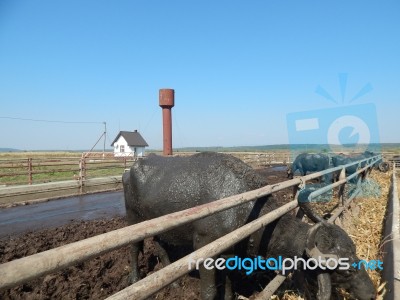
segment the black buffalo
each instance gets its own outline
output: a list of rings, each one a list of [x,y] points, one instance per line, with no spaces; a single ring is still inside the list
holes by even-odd
[[[342,154],[336,155],[332,157],[332,165],[335,167],[343,165],[345,165],[369,158],[373,158],[372,157],[377,155],[377,154],[370,151],[365,151],[364,153],[352,155],[346,155]],[[355,164],[346,168],[345,169],[346,176],[348,176],[355,173],[359,168],[363,168],[367,165],[368,161],[364,161],[364,162],[357,164]],[[378,159],[374,164],[374,168],[378,169],[380,164],[382,163],[382,159]],[[353,178],[351,182],[355,182],[356,178]]]
[[[257,173],[252,168],[233,156],[208,152],[186,157],[163,157],[151,155],[134,163],[130,171],[123,175],[124,194],[128,221],[132,224],[220,199],[259,188],[267,185],[265,178]],[[355,246],[347,234],[339,227],[322,221],[313,226],[305,223],[291,215],[287,215],[259,230],[224,254],[251,257],[259,255],[266,257],[276,257],[280,255],[285,258],[304,257],[316,250],[321,255],[333,255],[357,261]],[[161,242],[179,246],[192,246],[197,249],[265,214],[281,206],[284,202],[271,196],[267,196],[204,218],[161,234],[156,239]],[[343,287],[358,299],[374,299],[375,291],[372,282],[364,269],[336,270],[330,271],[319,269],[313,272],[314,279],[318,278],[319,288],[319,299],[330,299],[331,286]],[[215,270],[207,270],[201,266],[200,271],[202,299],[216,299],[217,293]],[[132,249],[132,281],[139,281],[138,255],[143,243],[136,243]],[[231,288],[220,291],[228,299],[231,295]],[[164,265],[169,263],[164,254],[161,258]]]
[[[294,161],[290,168],[288,168],[288,178],[293,178],[296,171],[300,172],[301,176],[305,176],[309,172],[317,172],[329,169],[330,165],[330,160],[329,156],[322,154],[316,154],[302,153],[297,156]],[[329,182],[331,179],[331,174],[327,174],[322,177],[324,182]]]

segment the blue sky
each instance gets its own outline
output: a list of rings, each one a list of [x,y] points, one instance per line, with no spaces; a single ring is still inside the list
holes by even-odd
[[[375,103],[380,142],[400,142],[398,127],[400,104],[400,3],[396,1],[130,1],[24,1],[0,0],[0,138],[0,146],[29,150],[52,149],[57,150],[91,149],[104,130],[102,122],[107,121],[107,147],[120,130],[139,130],[153,150],[162,148],[161,110],[158,104],[159,88],[175,88],[175,106],[173,110],[173,147],[200,146],[239,146],[289,143],[287,115],[299,112],[330,109],[355,104]],[[367,85],[372,88],[350,104],[349,100]],[[16,120],[11,118],[73,122],[95,122],[91,123],[65,123]],[[315,92],[318,86],[330,94],[337,103]]]

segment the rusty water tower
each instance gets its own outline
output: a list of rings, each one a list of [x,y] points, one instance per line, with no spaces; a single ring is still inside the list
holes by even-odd
[[[172,121],[171,110],[174,105],[174,89],[159,89],[159,105],[162,109],[163,123],[163,155],[165,156],[172,155]]]

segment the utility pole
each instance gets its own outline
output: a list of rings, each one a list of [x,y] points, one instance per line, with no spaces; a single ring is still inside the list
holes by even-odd
[[[106,126],[106,122],[103,122],[104,126],[104,134],[103,132],[104,137],[103,152],[103,158],[105,157],[105,153],[106,139],[106,133],[107,131]]]

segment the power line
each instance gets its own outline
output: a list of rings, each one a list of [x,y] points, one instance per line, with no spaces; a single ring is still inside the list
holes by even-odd
[[[154,107],[153,112],[149,120],[148,121],[148,122],[145,126],[143,130],[143,133],[145,133],[147,129],[147,128],[150,124],[152,120],[158,109],[159,108],[155,108]]]
[[[176,125],[178,134],[178,137],[181,143],[181,147],[184,147],[182,141],[183,139],[183,141],[187,146],[187,141],[181,130],[177,119],[176,114],[174,114],[173,117],[174,124]]]
[[[52,120],[34,119],[25,118],[9,117],[0,116],[0,119],[9,119],[14,120],[31,121],[38,122],[55,123],[74,124],[104,124],[104,122],[94,122],[76,121],[66,121]]]

